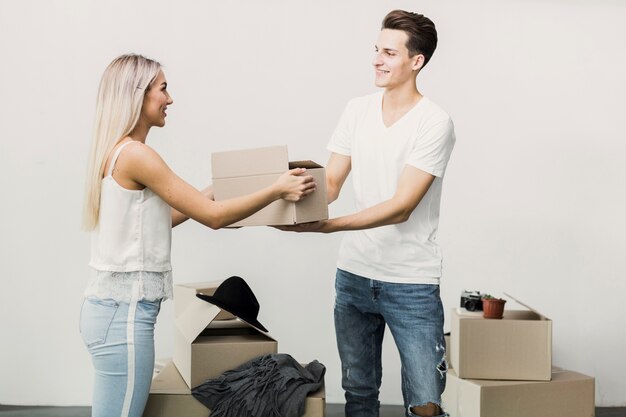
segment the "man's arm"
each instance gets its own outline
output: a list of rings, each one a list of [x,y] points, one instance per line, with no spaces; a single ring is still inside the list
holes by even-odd
[[[321,228],[320,232],[332,232],[346,230],[359,230],[406,222],[412,213],[428,190],[435,178],[433,175],[409,165],[405,165],[399,179],[397,188],[394,196],[390,199],[356,213],[338,218],[327,220]]]
[[[347,230],[361,230],[405,222],[410,216],[428,190],[436,176],[409,165],[405,165],[399,179],[396,191],[392,198],[359,212],[349,215],[323,221],[280,228],[284,230],[300,232],[317,232],[328,233]]]
[[[326,167],[326,177],[327,199],[328,205],[337,199],[344,183],[351,170],[351,157],[334,153],[332,152]]]

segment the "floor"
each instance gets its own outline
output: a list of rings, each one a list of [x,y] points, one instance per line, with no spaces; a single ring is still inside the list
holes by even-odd
[[[18,406],[6,406],[0,405],[0,417],[90,417],[90,407],[40,407]],[[612,408],[596,407],[596,417],[626,417],[626,407]],[[380,417],[402,417],[403,413],[403,406],[381,406]],[[327,404],[326,417],[343,417],[343,405],[337,404]]]

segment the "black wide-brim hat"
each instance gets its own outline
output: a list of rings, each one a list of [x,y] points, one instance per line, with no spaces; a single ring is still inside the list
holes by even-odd
[[[202,294],[196,294],[197,297],[214,305],[230,313],[256,328],[268,333],[268,331],[257,319],[260,306],[254,294],[246,282],[241,277],[233,276],[220,283],[213,296]]]

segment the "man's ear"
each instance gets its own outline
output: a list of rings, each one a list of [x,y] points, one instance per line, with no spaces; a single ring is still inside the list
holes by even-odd
[[[412,70],[417,71],[422,70],[420,69],[424,66],[425,58],[423,54],[418,54],[413,57],[412,56],[413,63]]]

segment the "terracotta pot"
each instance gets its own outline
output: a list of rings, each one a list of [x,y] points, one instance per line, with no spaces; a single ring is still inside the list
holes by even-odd
[[[502,299],[488,298],[482,298],[483,308],[483,317],[489,319],[502,319],[503,317],[504,306],[507,301]]]

